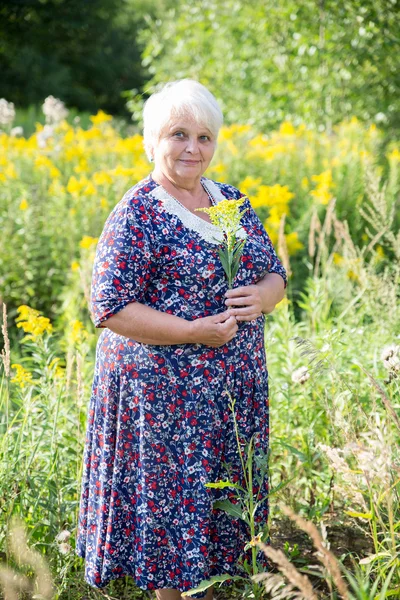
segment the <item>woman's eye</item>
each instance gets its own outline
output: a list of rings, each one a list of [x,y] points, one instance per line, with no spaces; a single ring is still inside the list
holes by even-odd
[[[201,138],[207,140],[207,141],[210,140],[210,137],[206,135],[202,135],[204,136],[200,136]]]
[[[183,132],[179,131],[177,133],[176,131],[173,135],[177,137],[180,137],[184,135]]]

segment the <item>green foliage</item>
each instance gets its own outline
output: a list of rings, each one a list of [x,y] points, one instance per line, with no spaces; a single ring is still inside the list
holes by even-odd
[[[137,43],[136,31],[140,26],[132,11],[123,19],[125,6],[124,0],[102,0],[95,2],[83,2],[79,0],[23,0],[19,2],[2,3],[0,7],[0,59],[1,65],[0,96],[21,106],[43,102],[44,98],[51,94],[61,99],[69,105],[94,112],[100,107],[110,112],[127,115],[121,93],[124,89],[142,85],[144,76],[140,60],[140,49]]]
[[[196,78],[210,88],[220,102],[227,123],[248,123],[265,132],[287,118],[295,122],[310,122],[329,131],[333,124],[353,114],[366,121],[374,120],[391,129],[400,127],[400,85],[397,75],[397,58],[399,47],[397,2],[384,0],[348,0],[344,2],[304,0],[256,0],[249,3],[233,0],[184,0],[168,10],[147,20],[148,26],[139,33],[144,46],[143,63],[152,77],[144,89],[145,93],[154,89],[157,84],[186,77]],[[138,117],[137,105],[131,105]]]

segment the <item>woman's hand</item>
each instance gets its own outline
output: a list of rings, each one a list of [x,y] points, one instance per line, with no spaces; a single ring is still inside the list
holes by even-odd
[[[255,319],[262,314],[262,300],[260,288],[255,285],[242,286],[228,290],[225,295],[226,298],[225,303],[233,315],[236,317],[237,321],[250,321]]]
[[[260,281],[253,285],[243,286],[228,290],[225,295],[226,299],[225,304],[238,321],[250,321],[255,319],[264,313],[266,314],[273,311],[277,303],[281,301],[284,296],[284,280],[279,274],[273,273],[267,273]]]
[[[232,315],[230,310],[226,310],[225,312],[207,317],[196,319],[191,322],[191,339],[192,343],[198,343],[213,347],[219,347],[230,341],[235,335],[238,329],[236,318]]]

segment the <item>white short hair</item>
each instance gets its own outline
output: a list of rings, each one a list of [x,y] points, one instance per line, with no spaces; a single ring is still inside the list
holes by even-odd
[[[196,122],[207,127],[216,138],[223,121],[223,115],[215,97],[208,89],[197,81],[189,79],[182,79],[165,84],[162,89],[152,94],[145,103],[143,108],[144,138],[144,147],[149,160],[152,160],[154,147],[158,142],[162,130],[172,117],[181,116],[192,116]]]

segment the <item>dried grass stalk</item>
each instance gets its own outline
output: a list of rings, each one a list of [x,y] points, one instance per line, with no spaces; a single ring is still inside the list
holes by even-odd
[[[378,392],[386,409],[391,416],[395,424],[400,432],[400,420],[391,403],[389,398],[385,392],[374,378],[362,365],[357,362],[357,364],[362,371],[367,375],[370,381],[375,388]]]
[[[263,572],[252,576],[252,580],[259,583],[262,582],[264,585],[265,591],[272,600],[305,600],[303,593],[298,591],[291,583],[287,583],[281,575],[277,573]]]
[[[332,198],[328,205],[326,213],[324,222],[319,235],[318,242],[318,249],[314,269],[314,274],[317,275],[322,256],[322,252],[327,249],[327,245],[325,243],[325,239],[331,234],[333,217],[334,217],[334,209],[336,201],[336,198]]]
[[[1,352],[1,356],[4,367],[4,370],[7,377],[11,376],[10,375],[10,343],[8,334],[7,317],[7,312],[6,305],[7,304],[3,303],[3,312],[2,331],[4,343],[4,347]]]
[[[321,233],[321,225],[316,208],[314,208],[311,218],[310,225],[308,240],[308,252],[310,257],[313,258],[315,255],[315,242],[316,232]]]
[[[19,600],[20,592],[29,590],[30,586],[28,578],[16,572],[10,568],[0,565],[0,586],[3,593],[4,600]]]
[[[318,530],[313,523],[304,519],[292,511],[289,507],[282,505],[280,507],[283,513],[296,523],[298,527],[307,533],[313,542],[318,551],[317,557],[330,574],[339,592],[344,600],[350,600],[349,590],[341,575],[339,563],[333,553],[324,546],[323,540]]]
[[[289,255],[287,247],[286,240],[284,233],[284,228],[285,224],[286,214],[284,213],[281,218],[280,223],[278,237],[278,253],[282,261],[284,267],[287,273],[288,277],[290,277],[292,273],[291,271],[290,264]]]
[[[284,553],[280,550],[273,549],[262,542],[257,542],[257,545],[262,549],[266,556],[276,563],[281,573],[288,579],[290,583],[298,588],[301,592],[304,600],[318,600],[318,597],[314,591],[311,582],[307,576],[301,574],[287,558]]]
[[[34,595],[43,599],[41,600],[51,600],[54,595],[54,591],[52,579],[50,572],[44,559],[40,554],[29,547],[24,527],[22,521],[18,518],[14,517],[12,520],[9,535],[9,542],[11,551],[19,565],[28,565],[32,567],[35,572],[34,589]]]

